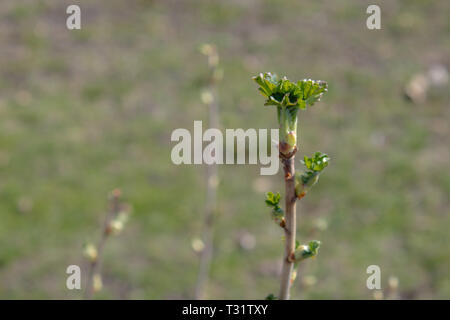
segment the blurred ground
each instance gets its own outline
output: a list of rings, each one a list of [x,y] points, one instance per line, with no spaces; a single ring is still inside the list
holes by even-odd
[[[218,47],[225,76],[219,88],[222,128],[275,128],[275,110],[264,105],[250,76],[269,70],[296,80],[304,77],[329,81],[329,93],[313,108],[300,114],[299,132],[301,141],[299,157],[317,150],[329,153],[333,161],[316,188],[298,206],[300,240],[320,239],[323,244],[318,258],[302,264],[292,295],[295,299],[373,298],[366,286],[366,268],[373,263],[381,267],[383,289],[389,276],[398,276],[400,298],[450,298],[449,203],[449,87],[431,90],[425,102],[414,104],[405,99],[401,89],[417,73],[423,72],[436,63],[450,66],[450,3],[446,1],[378,1],[382,11],[382,30],[370,31],[365,27],[369,1],[283,1],[279,0],[185,1],[75,1],[1,1],[0,12],[0,298],[81,298],[81,293],[65,289],[66,267],[70,264],[82,264],[81,249],[85,240],[95,238],[107,204],[106,193],[118,186],[135,211],[123,234],[107,244],[103,268],[105,288],[96,298],[154,299],[191,298],[195,286],[198,258],[189,244],[201,231],[205,183],[203,166],[174,166],[170,160],[170,133],[177,127],[192,129],[194,120],[207,120],[207,111],[198,97],[208,71],[204,57],[198,51],[199,44],[213,41]],[[282,189],[281,176],[259,177],[259,166],[220,166],[219,213],[216,231],[216,248],[208,297],[219,299],[262,298],[279,290],[277,273],[282,251],[281,232],[272,222],[263,200],[265,191]],[[66,7],[70,4],[80,4],[82,12],[82,31],[65,29]],[[255,247],[245,250],[240,244],[241,235],[254,236]]]

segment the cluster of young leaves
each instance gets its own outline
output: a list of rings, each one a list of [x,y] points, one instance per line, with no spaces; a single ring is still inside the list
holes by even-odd
[[[317,240],[313,240],[308,243],[308,245],[297,245],[296,249],[294,253],[294,259],[298,264],[298,262],[308,258],[316,256],[318,253],[319,248],[321,244],[321,242]]]
[[[296,173],[296,193],[299,198],[305,195],[309,188],[316,184],[322,171],[327,167],[330,159],[328,155],[320,152],[316,152],[313,157],[309,157],[305,156],[302,162],[307,169],[300,173]]]
[[[284,213],[283,209],[279,206],[279,204],[281,197],[279,193],[273,194],[275,193],[269,192],[267,193],[266,194],[266,199],[265,201],[268,206],[272,208],[271,214],[274,221],[282,227],[284,227],[285,223]]]
[[[297,82],[292,82],[285,77],[280,79],[274,74],[268,73],[260,74],[252,78],[259,86],[258,89],[266,99],[265,105],[273,105],[277,107],[277,116],[280,129],[280,153],[284,154],[288,157],[296,148],[297,115],[299,109],[304,109],[308,106],[312,106],[315,102],[319,101],[321,97],[327,90],[327,83],[323,81],[317,81],[309,79],[305,79]]]
[[[275,74],[267,73],[261,74],[252,78],[259,86],[259,90],[267,99],[265,105],[286,106],[295,106],[304,109],[308,106],[312,106],[315,102],[319,101],[323,94],[323,93],[327,91],[327,83],[323,81],[319,80],[304,79],[295,83],[290,81],[285,77],[280,79]]]
[[[299,109],[304,109],[308,106],[312,106],[316,102],[320,100],[322,96],[328,89],[326,81],[307,79],[301,80],[297,82],[292,82],[285,77],[279,79],[275,74],[269,73],[262,73],[252,78],[259,86],[258,90],[266,98],[265,105],[272,105],[277,106],[277,114],[280,131],[280,153],[289,156],[296,150],[297,113]]]
[[[310,257],[313,257],[317,255],[319,247],[321,242],[317,240],[313,240],[308,243],[308,245],[301,245],[297,240],[296,242],[295,251],[293,257],[292,257],[294,261],[294,265],[290,280],[292,284],[295,280],[297,275],[297,269],[299,262]]]
[[[314,171],[321,171],[326,167],[327,167],[329,159],[329,156],[325,154],[320,152],[316,152],[313,156],[313,157],[310,158],[306,156],[303,158],[305,159],[300,161],[305,165],[307,169]]]

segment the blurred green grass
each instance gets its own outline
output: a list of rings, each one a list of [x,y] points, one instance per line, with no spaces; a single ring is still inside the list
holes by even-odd
[[[399,293],[402,298],[450,298],[450,254],[445,245],[450,241],[448,150],[449,87],[419,105],[404,100],[401,87],[415,74],[437,61],[449,65],[450,40],[449,4],[444,1],[378,1],[382,9],[382,31],[368,31],[365,26],[367,1],[182,1],[88,1],[78,1],[82,9],[82,31],[70,31],[65,28],[65,8],[72,2],[43,0],[1,3],[0,8],[0,248],[0,298],[80,298],[82,294],[65,289],[66,267],[71,264],[82,264],[81,249],[83,242],[96,237],[107,203],[106,194],[115,187],[121,188],[127,201],[133,205],[134,213],[123,235],[107,244],[103,268],[105,287],[97,298],[155,299],[192,297],[199,262],[189,243],[201,230],[205,184],[204,167],[172,165],[170,134],[176,128],[193,128],[193,120],[207,120],[207,111],[198,98],[208,71],[204,58],[198,51],[199,44],[211,41],[218,46],[225,75],[219,89],[222,128],[273,128],[276,124],[274,109],[266,108],[250,76],[267,70],[296,79],[305,77],[328,80],[330,89],[320,104],[300,114],[300,157],[318,150],[329,153],[333,161],[316,188],[299,205],[299,240],[321,239],[323,245],[317,258],[302,265],[298,277],[315,276],[318,282],[309,288],[298,280],[292,294],[295,299],[373,298],[366,286],[366,267],[374,263],[382,268],[382,286],[387,288],[387,278],[392,274],[400,279]],[[281,233],[271,221],[263,200],[264,186],[282,191],[281,176],[259,177],[259,166],[221,166],[215,252],[209,290],[209,298],[262,298],[278,291],[277,271],[282,251]],[[256,248],[246,251],[238,244],[242,231],[255,236]],[[327,220],[327,230],[312,231],[318,217]]]

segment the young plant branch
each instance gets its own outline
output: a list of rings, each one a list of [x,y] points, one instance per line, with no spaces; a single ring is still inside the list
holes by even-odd
[[[282,266],[279,299],[285,300],[290,298],[290,288],[296,276],[294,269],[301,260],[316,255],[321,242],[315,240],[306,245],[300,246],[296,240],[296,200],[301,198],[305,195],[309,188],[317,182],[320,173],[328,163],[329,157],[317,152],[313,158],[304,157],[304,163],[307,169],[303,174],[295,173],[295,155],[297,151],[297,117],[299,109],[305,109],[320,100],[321,96],[327,91],[327,82],[306,79],[295,83],[290,81],[285,77],[279,79],[270,73],[264,73],[252,78],[259,86],[259,90],[266,99],[265,106],[276,106],[279,129],[279,155],[283,166],[285,183],[285,212],[279,207],[280,195],[269,192],[266,196],[266,204],[272,207],[272,217],[285,231],[285,251]],[[269,294],[268,298],[277,298]]]

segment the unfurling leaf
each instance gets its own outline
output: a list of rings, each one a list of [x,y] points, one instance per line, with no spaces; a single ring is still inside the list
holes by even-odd
[[[308,258],[316,256],[318,253],[319,248],[321,244],[321,242],[316,240],[313,240],[308,243],[308,245],[301,245],[295,250],[294,254],[294,258],[295,262],[298,262]]]
[[[267,192],[266,195],[266,199],[265,201],[268,206],[272,206],[273,207],[278,206],[279,202],[281,198],[281,197],[279,193],[275,194],[271,192]]]
[[[266,199],[265,201],[268,206],[273,208],[272,209],[271,214],[272,218],[276,223],[282,227],[286,226],[285,225],[284,211],[283,210],[279,205],[279,204],[281,197],[279,193],[275,194],[271,192],[267,192],[269,193],[266,193]]]
[[[328,155],[320,152],[316,152],[313,157],[309,158],[310,157],[305,156],[303,161],[301,161],[306,167],[308,169],[314,171],[321,171],[326,167],[328,166],[328,163],[330,159]]]
[[[322,96],[328,89],[327,83],[323,81],[319,80],[304,79],[296,83],[292,82],[285,77],[280,79],[274,74],[268,73],[261,73],[252,79],[260,86],[259,91],[267,98],[266,105],[274,105],[282,107],[293,106],[303,109],[308,106],[312,106],[315,102],[319,101]]]
[[[300,161],[305,165],[306,169],[302,173],[296,172],[295,178],[296,182],[295,188],[297,197],[301,199],[301,198],[305,196],[308,191],[312,186],[316,184],[322,171],[327,167],[330,159],[328,155],[320,152],[316,152],[313,157],[309,158],[310,157],[305,156],[303,161]]]

